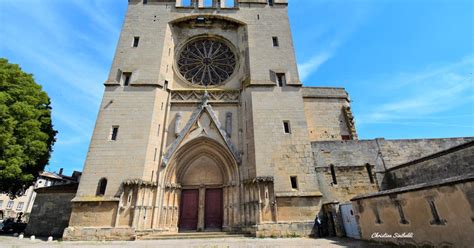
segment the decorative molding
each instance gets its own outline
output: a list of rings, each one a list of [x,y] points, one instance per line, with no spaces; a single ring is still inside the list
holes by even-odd
[[[166,189],[180,189],[183,187],[179,184],[175,183],[166,183],[165,186]]]
[[[344,106],[343,108],[343,112],[350,135],[352,140],[357,140],[358,138],[355,126],[355,120],[352,112],[350,107],[348,106]]]
[[[202,99],[206,93],[206,91],[202,90],[178,90],[174,91],[171,91],[171,103],[199,103]],[[219,90],[217,91],[211,91],[207,92],[207,93],[209,97],[208,101],[212,103],[238,103],[240,96],[240,91],[236,90]]]
[[[123,180],[123,185],[126,186],[139,186],[152,187],[156,187],[157,185],[157,183],[156,182],[141,180],[143,179],[128,179],[124,181]]]
[[[261,183],[272,183],[274,180],[275,179],[271,176],[263,176],[261,177],[257,177],[249,179],[244,180],[244,184],[248,184]]]
[[[214,111],[209,103],[211,96],[207,91],[205,91],[200,100],[201,104],[195,109],[185,127],[181,131],[176,139],[164,155],[162,161],[162,166],[166,167],[170,161],[171,158],[177,150],[179,146],[184,139],[186,135],[191,131],[192,126],[196,123],[203,112],[206,111],[217,128],[218,131],[239,166],[241,163],[241,158],[240,153],[235,146],[220,123]]]

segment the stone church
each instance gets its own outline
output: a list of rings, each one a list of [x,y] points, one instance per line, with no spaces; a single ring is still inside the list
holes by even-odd
[[[320,161],[330,158],[333,145],[358,141],[348,93],[342,88],[304,87],[299,78],[287,10],[288,0],[236,0],[232,6],[225,6],[228,1],[180,0],[129,0],[128,9],[103,97],[76,197],[72,201],[73,206],[69,225],[64,234],[65,239],[132,239],[138,236],[167,234],[185,231],[210,231],[243,232],[258,236],[268,236],[276,230],[309,236],[314,226],[315,218],[327,202],[346,201],[357,194],[378,191],[376,164],[360,163],[342,170]],[[346,174],[348,187],[331,188],[331,175],[335,180],[335,173]],[[456,139],[445,143],[462,143]],[[345,181],[339,177],[339,186]]]

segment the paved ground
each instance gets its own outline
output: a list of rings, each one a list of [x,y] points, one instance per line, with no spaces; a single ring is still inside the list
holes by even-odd
[[[11,236],[0,236],[0,247],[36,247],[40,248],[45,247],[77,247],[82,248],[93,247],[97,248],[114,247],[138,247],[143,248],[166,247],[179,248],[183,247],[198,248],[270,248],[311,247],[321,247],[325,248],[340,247],[352,247],[356,248],[375,247],[388,247],[383,245],[355,240],[335,238],[327,239],[311,239],[303,238],[281,239],[236,238],[214,239],[197,239],[175,240],[144,240],[125,242],[118,241],[106,242],[57,242],[59,241],[48,242],[41,240],[32,241],[26,238],[21,240]]]

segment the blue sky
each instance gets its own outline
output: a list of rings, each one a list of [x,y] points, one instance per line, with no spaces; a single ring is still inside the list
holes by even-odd
[[[380,138],[417,138],[474,136],[474,1],[466,0],[290,0],[289,12],[300,75],[306,86],[332,86],[345,87],[351,95],[352,104],[360,139]],[[127,0],[0,0],[0,56],[20,65],[24,71],[34,74],[36,81],[42,85],[52,99],[54,125],[59,132],[48,170],[57,171],[63,166],[66,173],[82,169],[103,91],[103,83],[107,78],[127,5]]]

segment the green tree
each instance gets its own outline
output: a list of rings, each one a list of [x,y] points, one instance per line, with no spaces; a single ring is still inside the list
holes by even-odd
[[[33,76],[22,71],[18,65],[9,63],[6,59],[0,58],[0,192],[7,193],[12,197],[18,196],[21,192],[32,184],[40,171],[43,171],[49,160],[57,131],[54,130],[51,119],[51,113],[50,100],[47,94],[42,90],[41,86],[35,83]]]

